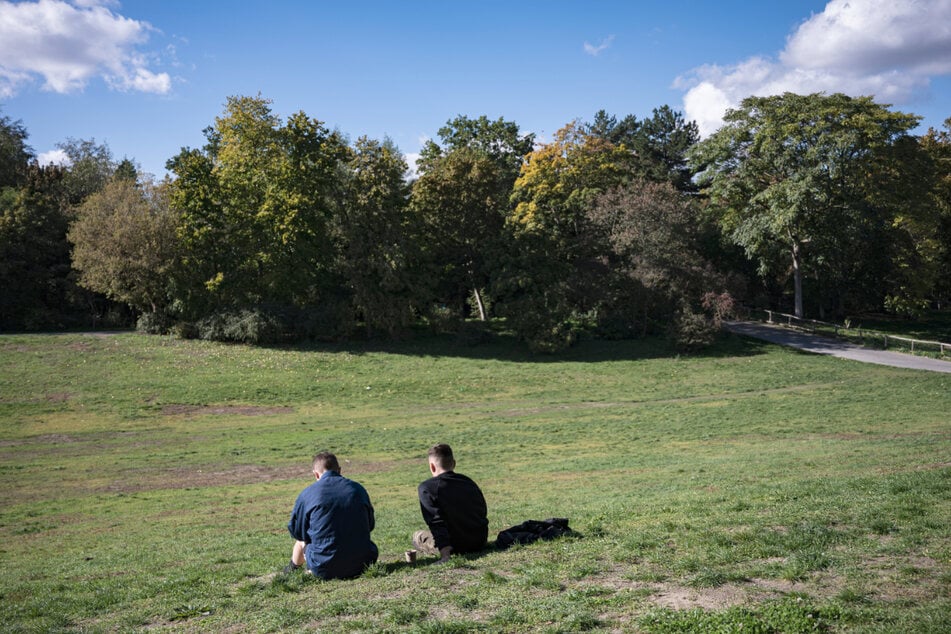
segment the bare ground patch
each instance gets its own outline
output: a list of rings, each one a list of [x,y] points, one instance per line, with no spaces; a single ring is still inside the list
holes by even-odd
[[[188,416],[192,417],[210,415],[262,416],[292,413],[296,410],[289,406],[221,406],[199,405],[171,404],[162,407],[161,414],[168,416]]]
[[[243,485],[249,482],[260,483],[276,481],[295,480],[307,481],[313,479],[309,464],[305,461],[295,465],[271,466],[253,464],[233,465],[215,465],[162,469],[142,469],[128,472],[123,479],[115,481],[99,490],[110,492],[133,493],[157,490],[195,488],[218,486]],[[387,471],[412,461],[387,461],[385,462],[345,462],[341,469],[344,475],[357,475]]]

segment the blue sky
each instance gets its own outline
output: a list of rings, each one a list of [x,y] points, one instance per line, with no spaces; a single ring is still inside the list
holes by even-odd
[[[874,95],[881,102],[924,116],[921,132],[951,116],[951,0],[768,0],[758,1],[670,0],[658,2],[481,1],[345,1],[52,0],[0,2],[0,105],[3,115],[22,122],[30,133],[29,144],[43,160],[56,160],[56,145],[69,137],[107,143],[116,158],[131,157],[147,172],[163,176],[165,161],[185,146],[196,147],[230,95],[257,95],[273,99],[273,110],[282,117],[301,110],[350,136],[390,137],[410,157],[449,119],[461,114],[511,120],[543,140],[572,119],[589,120],[599,108],[617,115],[649,116],[653,108],[667,104],[698,121],[704,134],[714,131],[725,109],[751,94],[824,91]]]

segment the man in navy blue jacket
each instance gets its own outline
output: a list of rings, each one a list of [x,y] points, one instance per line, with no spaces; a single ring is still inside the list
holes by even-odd
[[[364,486],[341,476],[339,462],[333,453],[322,452],[313,457],[313,471],[316,481],[301,492],[296,501],[287,527],[295,541],[290,564],[283,570],[288,573],[306,563],[309,573],[324,579],[351,578],[360,575],[367,566],[377,561],[379,548],[369,538],[375,524],[374,510]]]
[[[483,493],[475,482],[466,476],[455,472],[455,462],[451,447],[445,444],[437,444],[430,448],[428,454],[430,471],[433,476],[419,485],[418,494],[422,516],[428,527],[429,531],[417,531],[413,537],[414,546],[421,553],[427,555],[439,555],[442,562],[447,561],[452,553],[462,553],[478,551],[486,547],[488,530],[487,507]]]

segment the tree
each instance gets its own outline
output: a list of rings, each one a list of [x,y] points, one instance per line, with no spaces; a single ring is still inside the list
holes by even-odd
[[[778,96],[746,98],[737,109],[727,111],[724,127],[694,147],[690,159],[722,227],[734,242],[744,248],[749,257],[758,259],[763,274],[782,266],[774,256],[784,251],[793,277],[795,315],[803,316],[803,280],[807,272],[841,301],[858,270],[882,272],[883,263],[874,259],[890,251],[888,224],[895,218],[897,201],[913,199],[920,181],[908,168],[909,162],[892,163],[901,157],[900,147],[919,117],[891,110],[867,97],[815,94],[802,96],[788,93]],[[866,258],[861,268],[849,270],[860,250]],[[842,252],[849,253],[849,263],[839,257]]]
[[[140,186],[128,178],[116,176],[101,191],[89,196],[78,209],[76,217],[69,229],[68,238],[73,245],[72,264],[79,273],[79,283],[86,288],[128,305],[142,313],[164,314],[169,300],[169,281],[177,253],[176,218],[170,210],[163,186],[147,181]]]
[[[699,131],[696,123],[685,121],[682,114],[665,105],[654,109],[650,118],[640,121],[633,115],[628,115],[620,121],[603,110],[596,113],[593,122],[584,126],[587,133],[611,142],[616,146],[622,146],[632,153],[630,167],[633,176],[657,182],[669,182],[682,191],[696,191],[692,179],[693,174],[688,165],[687,154],[691,147],[699,141]]]
[[[931,158],[935,167],[936,177],[930,200],[936,215],[935,230],[930,243],[933,249],[933,261],[936,269],[934,295],[939,305],[951,303],[951,116],[943,122],[943,129],[939,130],[932,128],[924,135],[921,141],[923,148]]]
[[[484,115],[476,119],[460,116],[448,122],[438,133],[442,146],[430,140],[423,149],[418,163],[420,176],[413,186],[412,207],[423,223],[427,233],[425,249],[442,290],[437,292],[442,302],[453,304],[472,294],[480,320],[486,320],[487,312],[483,291],[491,282],[497,269],[499,242],[512,188],[526,155],[533,149],[534,135],[521,133],[517,124],[500,119],[492,122]]]
[[[97,144],[93,138],[88,140],[69,138],[65,142],[57,144],[57,148],[63,151],[67,158],[67,168],[62,185],[66,203],[71,206],[80,204],[88,196],[101,190],[112,176],[117,168],[107,143]]]
[[[0,289],[0,330],[17,329],[32,330],[63,326],[69,314],[75,310],[76,298],[70,272],[68,243],[65,238],[68,221],[62,201],[61,185],[65,170],[55,166],[40,167],[34,164],[27,169],[23,186],[17,189],[11,187],[0,190]]]
[[[418,164],[420,173],[428,171],[435,160],[454,150],[468,148],[484,155],[501,166],[513,182],[517,177],[526,155],[533,150],[535,138],[534,133],[522,134],[517,124],[500,118],[493,122],[483,115],[476,119],[471,119],[465,116],[459,116],[451,120],[437,132],[443,145],[429,139],[422,150]]]
[[[12,121],[8,116],[0,116],[0,190],[6,187],[19,187],[24,183],[29,162],[33,159],[33,151],[26,143],[28,134],[21,121]]]
[[[300,112],[283,121],[271,112],[270,101],[259,97],[229,97],[224,113],[206,133],[207,143],[202,150],[184,149],[167,164],[176,177],[170,188],[170,203],[181,215],[179,234],[182,241],[184,272],[177,291],[185,311],[200,315],[224,309],[272,304],[298,307],[337,304],[341,284],[335,266],[339,249],[330,227],[342,204],[347,146],[338,133],[327,130],[322,123]]]
[[[483,153],[469,148],[458,148],[434,161],[413,185],[413,208],[422,220],[427,234],[425,247],[438,268],[438,275],[443,282],[458,283],[460,288],[469,289],[475,299],[480,319],[485,321],[486,313],[481,290],[489,283],[492,275],[493,260],[504,222],[510,182],[502,165]]]
[[[537,350],[556,350],[572,343],[579,323],[598,306],[602,298],[604,265],[599,257],[601,250],[586,214],[599,195],[625,182],[630,176],[631,153],[623,146],[590,134],[579,123],[571,123],[557,132],[552,142],[537,149],[529,155],[514,186],[511,201],[513,206],[507,219],[507,227],[510,234],[505,271],[498,284],[499,299],[517,331]]]
[[[699,226],[698,215],[692,199],[669,183],[639,179],[600,195],[587,213],[594,230],[602,236],[603,256],[608,263],[609,274],[605,283],[611,290],[603,310],[613,331],[646,333],[659,326],[666,327],[698,312],[704,293],[722,289],[724,283],[713,272],[698,251]]]
[[[362,319],[368,334],[381,330],[393,336],[397,334],[411,323],[415,298],[413,281],[411,276],[414,263],[413,245],[410,241],[413,233],[407,211],[410,188],[404,177],[409,167],[399,150],[388,138],[382,142],[360,137],[355,144],[349,163],[346,197],[338,223],[342,246],[341,254],[343,275],[352,294],[354,310]]]

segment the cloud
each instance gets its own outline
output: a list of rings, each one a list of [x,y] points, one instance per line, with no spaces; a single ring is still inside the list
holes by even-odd
[[[686,118],[696,120],[704,137],[719,128],[727,108],[735,107],[748,95],[764,96],[792,92],[803,94],[818,92],[840,92],[852,95],[872,95],[885,103],[905,103],[927,92],[932,76],[951,74],[951,0],[831,0],[822,12],[807,19],[787,38],[785,47],[776,58],[754,57],[729,66],[709,65],[696,68],[675,80],[674,87],[685,90],[684,107]]]
[[[149,71],[146,57],[136,52],[136,46],[145,43],[153,29],[148,23],[134,20],[112,12],[108,7],[117,5],[113,2],[98,0],[40,0],[20,3],[0,1],[0,98],[9,98],[40,76],[43,80],[43,89],[60,93],[80,92],[95,77],[102,78],[113,90],[136,91],[164,94],[172,88],[169,74]]]
[[[412,181],[419,177],[417,163],[420,157],[420,153],[405,153],[404,158],[408,165],[408,169],[405,178],[408,181]]]
[[[587,54],[595,57],[605,50],[610,47],[614,39],[614,35],[611,35],[604,39],[597,45],[593,45],[586,41],[583,46],[583,51]]]
[[[61,149],[57,149],[42,153],[37,157],[38,163],[42,166],[53,164],[54,165],[68,166],[72,163],[65,151]]]

